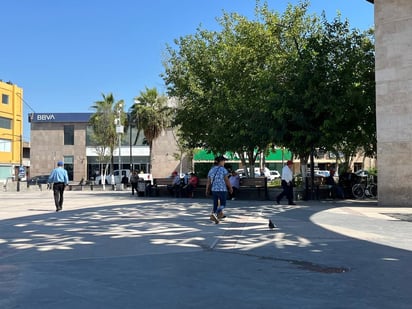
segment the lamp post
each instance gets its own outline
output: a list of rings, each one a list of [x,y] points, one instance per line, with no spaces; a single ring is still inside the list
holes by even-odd
[[[17,191],[20,191],[20,174],[21,172],[25,172],[24,169],[22,161],[23,155],[23,142],[22,135],[20,135],[20,158],[19,171],[17,183]]]
[[[118,135],[118,152],[119,150],[118,157],[118,164],[119,166],[118,168],[120,171],[121,167],[121,137],[123,133],[124,128],[121,124],[121,118],[122,104],[121,102],[118,106],[117,111],[117,117],[115,120],[116,128],[116,132]]]
[[[131,114],[129,113],[127,113],[128,124],[129,136],[129,167],[131,173],[133,169],[132,156],[132,131],[131,118]]]

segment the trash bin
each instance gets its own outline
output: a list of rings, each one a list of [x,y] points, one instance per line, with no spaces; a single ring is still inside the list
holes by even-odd
[[[145,196],[145,192],[146,186],[145,182],[143,178],[139,178],[138,180],[137,189],[138,196]]]

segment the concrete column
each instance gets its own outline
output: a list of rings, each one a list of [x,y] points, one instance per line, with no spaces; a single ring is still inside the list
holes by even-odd
[[[375,0],[376,60],[376,96],[378,155],[378,183],[379,205],[384,206],[412,206],[412,200],[412,0]]]

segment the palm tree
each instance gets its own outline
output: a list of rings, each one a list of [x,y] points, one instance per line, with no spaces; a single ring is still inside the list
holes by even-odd
[[[159,94],[156,88],[149,89],[146,86],[145,91],[140,92],[140,97],[135,98],[135,102],[131,108],[131,122],[136,126],[138,131],[137,133],[136,140],[142,130],[149,146],[150,156],[150,161],[152,156],[152,149],[153,141],[160,136],[163,130],[170,125],[170,114],[171,108],[167,106],[167,97]]]
[[[104,180],[107,173],[108,165],[111,159],[113,162],[113,153],[116,145],[117,137],[115,125],[115,119],[120,108],[122,113],[123,99],[115,103],[115,102],[112,92],[107,95],[102,94],[103,100],[94,102],[94,104],[90,107],[96,111],[90,118],[89,123],[93,130],[92,140],[96,147],[96,151],[99,157],[99,161],[103,163],[101,172],[102,178],[102,184],[104,184]],[[103,168],[104,163],[106,165],[104,169]]]

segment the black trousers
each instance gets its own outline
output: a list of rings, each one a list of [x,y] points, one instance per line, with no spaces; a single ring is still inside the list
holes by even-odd
[[[230,199],[235,198],[238,196],[239,189],[237,187],[233,187],[232,185],[233,192],[231,195],[229,192],[229,197]]]
[[[293,203],[293,188],[292,183],[288,183],[285,181],[283,179],[281,183],[283,190],[277,197],[277,202],[281,202],[279,201],[285,196],[287,197],[289,205]]]
[[[54,198],[56,209],[61,210],[63,205],[63,197],[65,188],[65,184],[62,182],[58,182],[60,183],[54,183],[53,186],[53,190]]]
[[[137,187],[138,189],[138,183],[136,182],[132,182],[131,185],[132,191],[132,195],[134,195],[134,191],[136,191],[136,195],[138,192]]]

